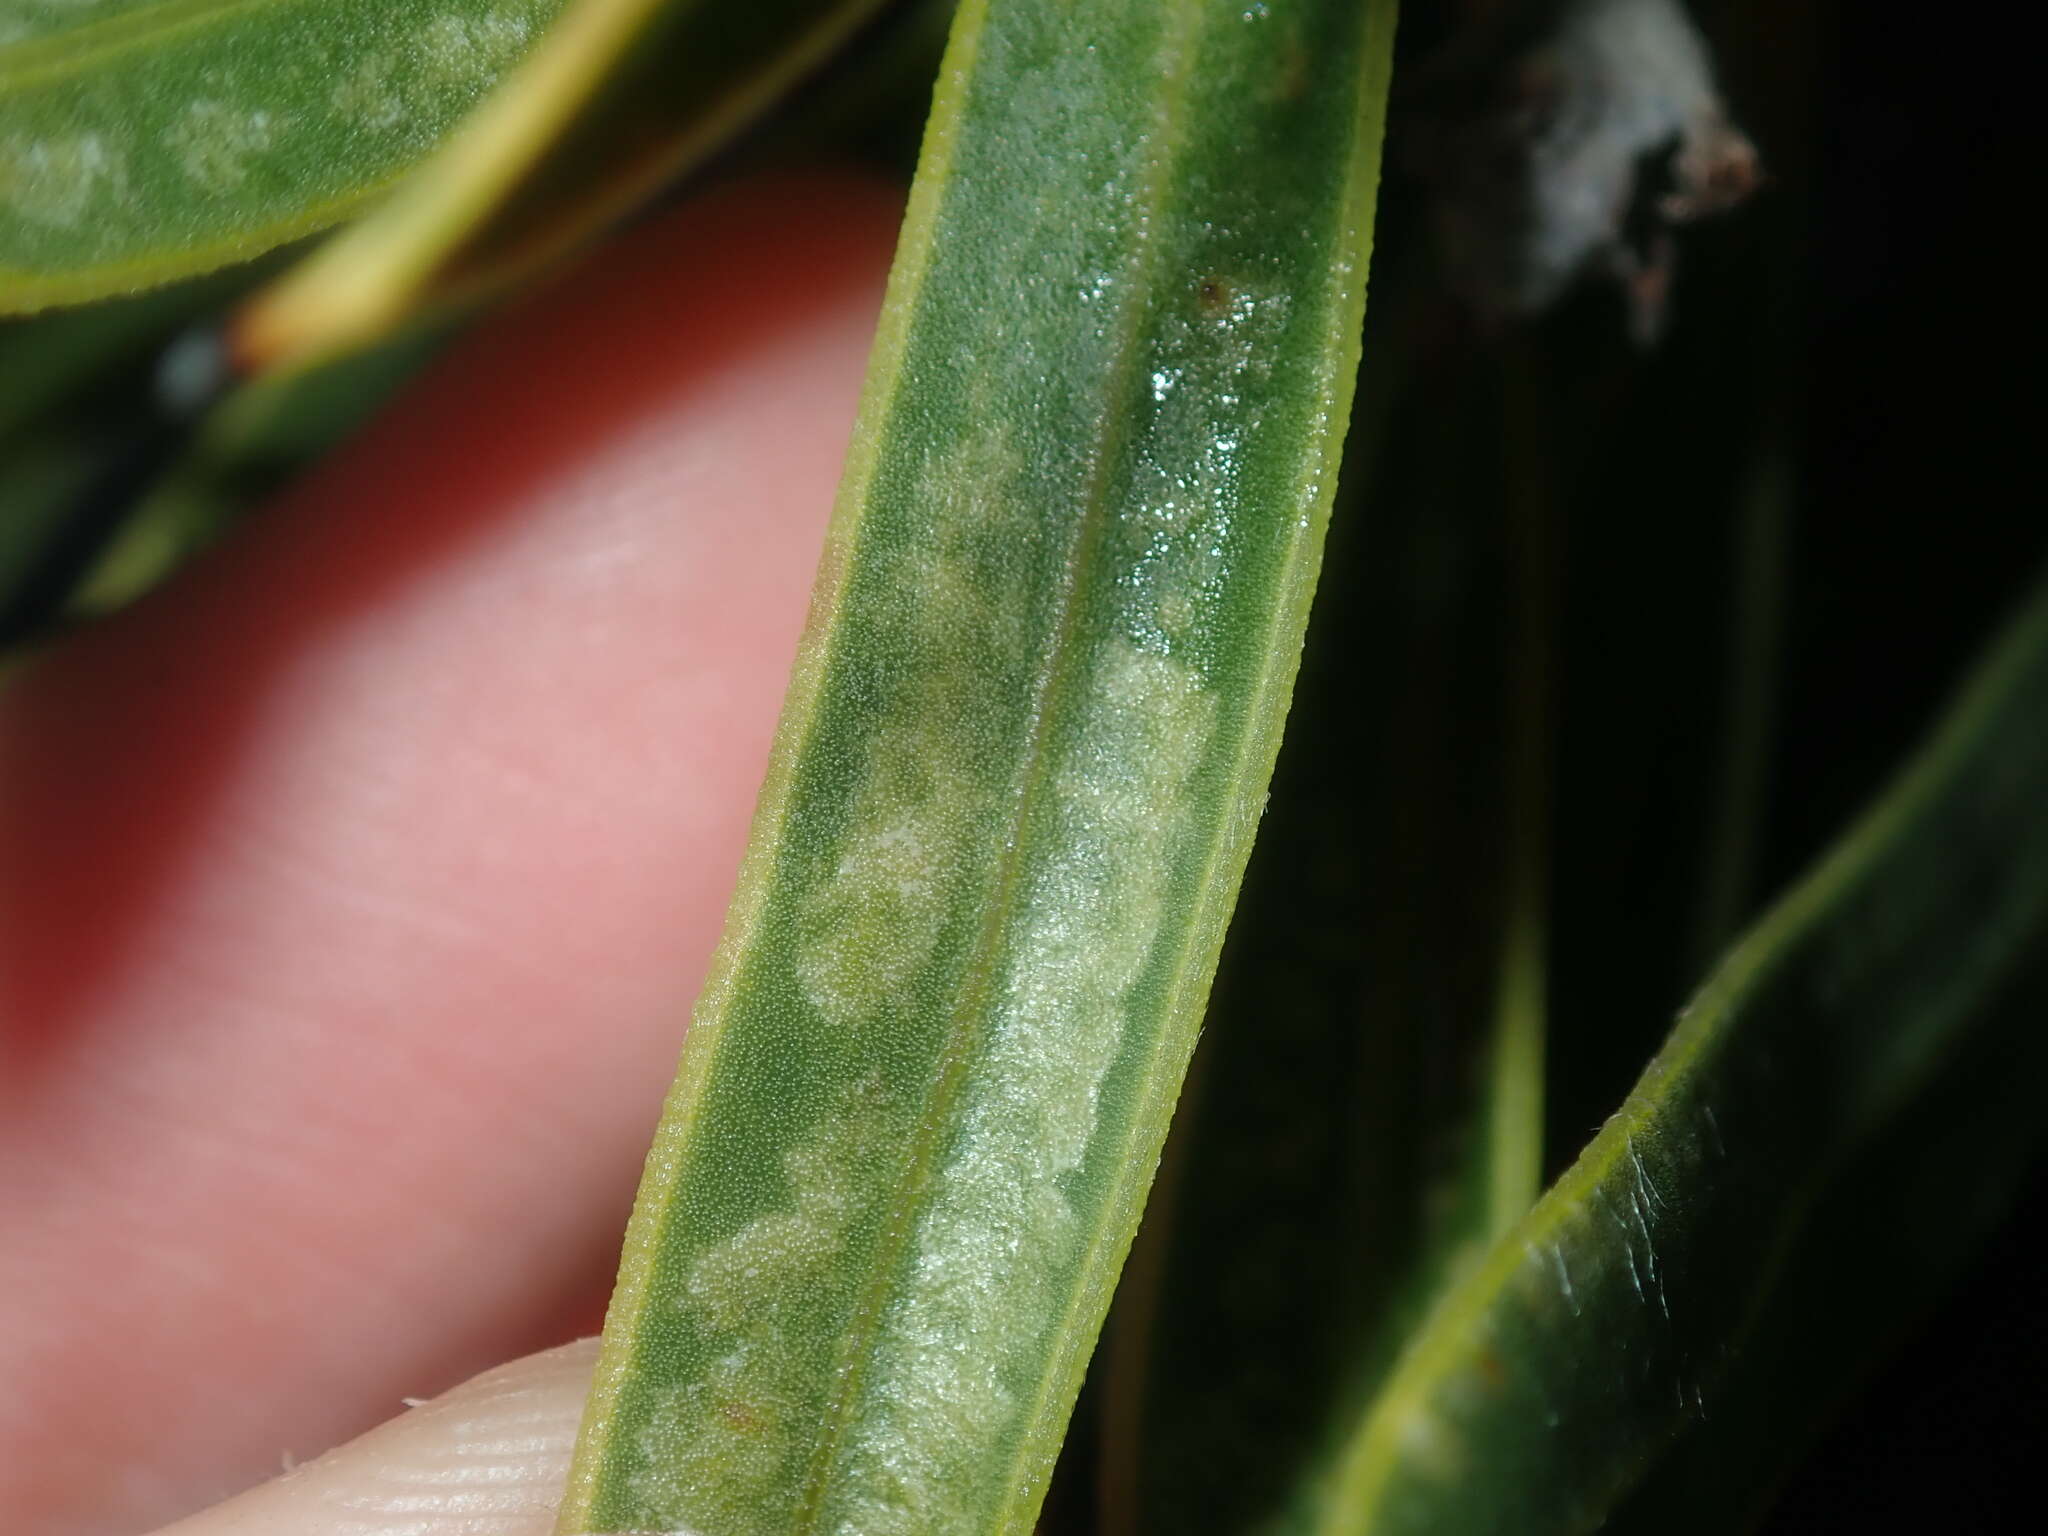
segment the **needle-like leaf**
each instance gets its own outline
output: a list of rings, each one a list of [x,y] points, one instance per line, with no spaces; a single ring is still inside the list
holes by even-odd
[[[566,1532],[686,1530],[706,1536],[1028,1532],[1156,1160],[1270,773],[1321,545],[1357,349],[1393,9],[1387,2],[1220,7],[1197,0],[969,0],[956,21],[817,599],[733,913],[642,1188],[561,1528]]]
[[[2041,590],[1918,758],[1850,835],[1756,925],[1710,978],[1626,1103],[1536,1209],[1435,1312],[1361,1427],[1327,1499],[1326,1536],[1443,1531],[1578,1532],[1601,1524],[1678,1430],[1713,1407],[1722,1379],[1774,1302],[1781,1266],[1848,1159],[1889,1131],[1950,1054],[1971,1044],[2038,969],[2048,913],[2048,589]]]

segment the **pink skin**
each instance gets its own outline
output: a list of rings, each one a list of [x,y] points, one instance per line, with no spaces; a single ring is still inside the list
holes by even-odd
[[[0,694],[0,1499],[6,1528],[48,1536],[125,1536],[233,1492],[493,1363],[594,1327],[645,1147],[727,899],[829,511],[901,206],[893,189],[820,177],[727,190],[615,245],[553,290],[490,324],[280,506],[138,608],[57,648]]]

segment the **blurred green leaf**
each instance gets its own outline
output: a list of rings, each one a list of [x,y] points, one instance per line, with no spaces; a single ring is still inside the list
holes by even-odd
[[[1237,9],[1184,0],[991,0],[962,7],[944,69],[816,607],[724,948],[697,1016],[632,1227],[561,1529],[747,1532],[1028,1532],[1165,1131],[1269,775],[1317,563],[1353,377],[1394,7],[1385,3]]]
[[[373,342],[424,308],[500,290],[559,257],[724,147],[841,48],[886,0],[764,0],[738,9],[694,0],[572,0],[565,15],[508,83],[376,214],[335,239],[260,299],[238,322],[238,350],[264,366]]]
[[[451,332],[450,326],[416,325],[399,330],[376,345],[334,356],[306,367],[258,376],[228,394],[199,424],[188,445],[132,510],[71,598],[67,618],[95,617],[126,605],[162,581],[189,558],[227,533],[243,516],[362,424],[393,392],[436,354]]]
[[[0,461],[0,533],[0,607],[9,600],[55,532],[67,503],[91,472],[88,446],[67,437],[54,437],[18,445]]]
[[[83,397],[88,409],[102,406],[107,396],[123,391],[139,396],[133,378],[146,370],[168,338],[196,317],[222,306],[257,280],[258,272],[217,274],[127,298],[28,317],[0,320],[0,456],[8,452],[17,434],[44,433],[58,415]]]
[[[424,157],[546,29],[563,0],[178,0],[119,0],[93,7],[34,0],[10,9],[0,41],[0,313],[130,291],[257,254],[353,213]]]
[[[127,298],[0,322],[0,632],[11,638],[38,632],[34,610],[63,609],[82,572],[61,570],[74,563],[58,552],[84,534],[84,567],[115,529],[80,530],[81,507],[104,470],[161,423],[153,370],[166,344],[196,319],[217,310],[266,275],[257,265],[202,277]]]
[[[2035,964],[2048,926],[2048,587],[2041,589],[1912,766],[1837,848],[1754,927],[1709,980],[1622,1109],[1531,1214],[1434,1312],[1362,1425],[1329,1496],[1322,1532],[1585,1531],[1604,1521],[1681,1428],[1705,1414],[1748,1337],[1769,1323],[1782,1265],[1850,1159],[1896,1125],[1954,1052],[1966,1052]]]

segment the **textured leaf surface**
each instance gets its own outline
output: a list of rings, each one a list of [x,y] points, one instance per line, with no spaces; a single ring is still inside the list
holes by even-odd
[[[688,1530],[709,1536],[1028,1530],[1163,1137],[1271,766],[1321,543],[1356,355],[1392,5],[1220,7],[1191,0],[992,1],[963,7],[945,67],[814,613],[727,938],[697,1016],[637,1210],[562,1527],[566,1531]]]
[[[1764,1338],[1779,1269],[1847,1158],[1884,1136],[1952,1052],[1966,1051],[2032,976],[2048,925],[2048,590],[2040,592],[1906,774],[1841,845],[1767,914],[1714,973],[1622,1109],[1524,1222],[1436,1311],[1368,1419],[1331,1494],[1325,1532],[1584,1531],[1601,1524],[1679,1428],[1713,1409],[1720,1383],[1752,1332]]]
[[[29,0],[0,12],[0,313],[86,299],[141,287],[252,255],[343,218],[420,160],[521,55],[559,11],[564,0],[103,0],[100,4]]]
[[[1990,1006],[1991,1026],[1975,1034],[1895,1122],[1832,1181],[1781,1262],[1774,1296],[1708,1402],[1710,1417],[1691,1423],[1602,1529],[1624,1536],[1716,1536],[1752,1528],[1836,1412],[1882,1365],[1901,1332],[1917,1324],[1978,1255],[2038,1166],[2048,1127],[2048,964],[2046,951],[2034,958]],[[1964,1491],[1955,1506],[1955,1529],[1997,1523],[2003,1489],[1994,1483]]]

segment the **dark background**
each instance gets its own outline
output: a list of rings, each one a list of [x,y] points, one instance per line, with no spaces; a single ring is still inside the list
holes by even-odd
[[[1980,637],[2040,569],[2048,549],[2039,463],[2039,393],[2031,346],[2042,296],[2038,262],[2019,239],[2019,208],[2040,181],[2039,68],[1996,9],[1847,4],[1817,7],[1826,44],[1816,76],[1811,186],[1783,188],[1812,199],[1811,382],[1800,543],[1815,553],[1793,562],[1793,628],[1776,811],[1781,848],[1805,844],[1876,776]],[[2048,1214],[2048,1182],[2037,1169],[2000,1235],[1847,1407],[1834,1429],[1779,1493],[1768,1531],[1999,1531],[2024,1527],[2048,1444],[2048,1305],[2039,1277],[2037,1233]],[[1770,47],[1768,20],[1754,42]]]

